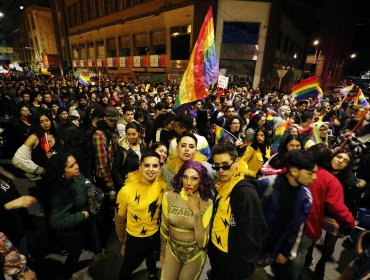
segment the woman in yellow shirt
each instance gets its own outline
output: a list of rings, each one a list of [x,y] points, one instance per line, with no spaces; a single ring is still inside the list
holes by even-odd
[[[260,169],[263,165],[270,157],[271,149],[270,145],[271,141],[267,130],[263,129],[259,129],[255,135],[252,144],[248,146],[242,158],[248,165],[247,175],[254,178],[258,177]]]
[[[175,176],[173,181],[174,189],[165,193],[163,197],[162,208],[161,239],[161,259],[163,264],[161,278],[166,280],[179,279],[199,279],[201,273],[204,267],[207,256],[206,253],[206,247],[209,239],[210,225],[212,214],[213,206],[211,198],[212,194],[210,187],[211,185],[207,170],[201,163],[192,161],[186,161]]]

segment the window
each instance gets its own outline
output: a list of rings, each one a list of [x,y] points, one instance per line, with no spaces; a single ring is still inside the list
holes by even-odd
[[[95,5],[97,13],[97,17],[102,17],[104,14],[104,5],[103,0],[95,0]]]
[[[164,29],[160,29],[162,30],[155,30],[150,32],[151,46],[151,54],[165,54],[166,52],[166,30]]]
[[[87,10],[85,5],[85,1],[83,0],[81,1],[79,1],[79,10],[81,18],[81,22],[83,22],[87,21]]]
[[[87,5],[87,14],[88,20],[91,20],[96,18],[95,8],[94,1],[95,0],[88,0],[86,1]]]
[[[134,34],[133,39],[134,37],[134,55],[145,55],[147,52],[147,35],[145,32],[143,33]]]
[[[119,37],[119,56],[130,56],[130,45],[131,41],[130,36],[121,36],[123,37]]]
[[[69,27],[71,27],[75,25],[74,17],[73,6],[71,5],[72,6],[68,6],[67,9],[67,14]]]
[[[77,46],[72,46],[72,58],[74,59],[78,59],[79,57],[79,50]]]
[[[87,46],[88,59],[94,59],[95,57],[94,48],[94,44],[93,42],[89,42],[88,41]]]
[[[80,54],[80,58],[85,59],[87,58],[87,51],[85,45],[86,44],[80,44],[79,46]]]
[[[73,10],[75,22],[75,25],[77,25],[81,23],[80,11],[79,7],[79,3],[77,3],[73,5]]]
[[[99,58],[105,58],[105,50],[104,41],[102,40],[95,42],[96,46],[96,57]]]
[[[108,57],[113,57],[117,56],[116,45],[116,39],[114,38],[110,38],[106,40],[107,56]]]

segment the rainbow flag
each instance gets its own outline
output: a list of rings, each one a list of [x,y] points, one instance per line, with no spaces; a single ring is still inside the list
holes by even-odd
[[[78,82],[83,85],[85,86],[89,86],[88,85],[90,81],[90,76],[86,75],[81,72],[80,73],[80,74]]]
[[[275,134],[273,139],[272,146],[273,151],[278,151],[279,146],[282,140],[284,133],[287,129],[287,128],[291,126],[293,122],[291,119],[289,119],[277,126],[276,131],[275,129]]]
[[[345,87],[340,90],[339,94],[341,94],[345,96],[348,95],[349,92],[353,89],[354,85],[353,83],[352,85]]]
[[[188,66],[183,76],[180,86],[179,92],[176,98],[174,108],[177,108],[183,104],[195,101],[206,97],[208,94],[206,87],[210,86],[213,81],[217,79],[219,72],[219,67],[216,54],[214,28],[212,10],[212,6],[210,6],[200,31],[198,38],[192,51]]]
[[[308,99],[306,98],[313,97],[317,97],[322,91],[319,85],[319,81],[317,76],[314,76],[304,80],[292,88],[292,96],[297,100]]]
[[[225,142],[228,137],[230,136],[234,137],[230,132],[223,128],[219,126],[214,124],[215,140],[215,144],[221,143]]]
[[[365,107],[369,107],[369,104],[366,99],[361,89],[359,89],[359,90],[356,97],[354,99],[354,105],[357,105]]]

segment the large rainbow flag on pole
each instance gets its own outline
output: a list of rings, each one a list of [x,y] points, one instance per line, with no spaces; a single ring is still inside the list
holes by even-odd
[[[356,97],[354,99],[354,105],[364,106],[365,107],[369,107],[369,104],[366,99],[361,89],[359,89],[359,90]]]
[[[322,91],[320,87],[318,77],[314,76],[304,80],[292,88],[292,96],[297,100],[308,99],[306,98],[313,97],[317,97]]]
[[[210,86],[212,82],[217,79],[219,72],[219,67],[216,54],[214,30],[212,6],[210,6],[200,31],[196,42],[191,54],[188,66],[183,76],[180,86],[179,92],[176,98],[174,109],[186,103],[195,101],[206,97],[208,94],[206,87]]]

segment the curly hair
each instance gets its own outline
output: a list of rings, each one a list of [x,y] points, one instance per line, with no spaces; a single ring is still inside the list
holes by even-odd
[[[211,186],[211,181],[209,177],[207,169],[201,163],[192,161],[188,161],[183,164],[178,173],[174,176],[173,180],[174,192],[179,194],[183,186],[182,179],[183,173],[184,175],[185,170],[189,169],[193,169],[199,173],[200,179],[199,193],[201,198],[202,199],[206,201],[212,197]]]

